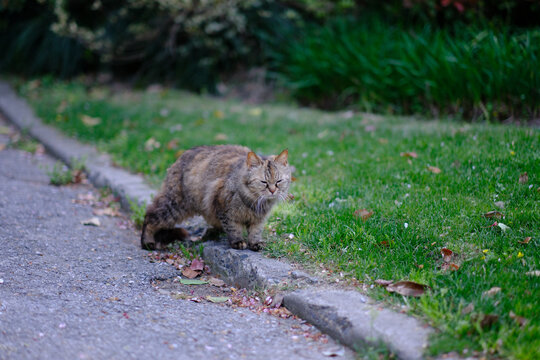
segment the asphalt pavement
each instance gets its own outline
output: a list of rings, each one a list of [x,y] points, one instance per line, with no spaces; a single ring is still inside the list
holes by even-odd
[[[80,199],[99,196],[98,191],[87,184],[71,185],[58,187],[50,185],[47,171],[57,161],[44,154],[34,154],[11,148],[7,134],[0,134],[0,359],[292,359],[326,359],[331,354],[343,359],[353,357],[351,350],[344,350],[331,339],[326,342],[303,336],[307,325],[295,318],[283,319],[265,314],[258,314],[245,308],[234,308],[226,305],[177,299],[155,288],[155,281],[175,278],[180,273],[172,266],[163,262],[150,262],[146,251],[139,249],[139,234],[120,217],[99,216],[100,226],[83,225],[82,221],[94,217],[91,206]],[[3,130],[8,125],[0,120]]]

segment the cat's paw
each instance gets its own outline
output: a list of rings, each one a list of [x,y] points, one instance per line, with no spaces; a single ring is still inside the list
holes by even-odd
[[[230,242],[230,246],[234,249],[243,250],[247,248],[248,246],[248,245],[245,241],[241,240],[240,241],[232,242]]]
[[[263,248],[263,244],[262,242],[258,242],[256,243],[250,243],[248,244],[248,248],[253,251],[259,251]]]
[[[141,247],[143,250],[147,250],[151,251],[156,250],[156,243],[153,241],[148,241],[145,239],[144,238],[141,242]]]

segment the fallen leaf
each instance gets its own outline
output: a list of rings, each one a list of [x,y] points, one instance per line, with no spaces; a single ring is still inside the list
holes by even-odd
[[[188,267],[184,267],[182,270],[182,275],[189,279],[192,279],[200,275],[201,271],[196,271]]]
[[[428,170],[435,174],[437,174],[441,173],[441,169],[437,167],[433,166],[428,166]]]
[[[498,322],[499,318],[499,316],[494,314],[484,314],[482,317],[481,321],[480,319],[480,326],[485,329],[485,328],[489,328],[497,322]]]
[[[492,287],[492,288],[482,293],[482,296],[492,296],[498,293],[502,290],[500,287]]]
[[[250,109],[248,112],[249,114],[253,116],[257,116],[257,117],[261,115],[262,113],[262,109],[257,107],[257,108]]]
[[[340,357],[345,355],[345,350],[343,346],[339,346],[332,348],[321,351],[324,356],[333,357]]]
[[[496,225],[500,227],[503,232],[504,232],[509,229],[511,228],[509,227],[508,226],[504,224],[499,222],[499,223]]]
[[[191,270],[198,271],[203,271],[204,269],[204,261],[196,258],[192,260],[190,267]]]
[[[6,148],[6,144],[0,144],[0,151],[2,151]]]
[[[225,134],[223,133],[219,133],[215,135],[214,140],[219,141],[226,141],[228,138],[229,137]]]
[[[361,217],[362,220],[365,221],[369,219],[373,214],[373,211],[370,211],[366,209],[359,209],[354,212],[354,215],[357,217]]]
[[[446,248],[442,248],[441,251],[441,255],[443,256],[443,260],[445,263],[449,263],[451,260],[453,255],[453,251],[450,251],[452,250]]]
[[[526,272],[526,275],[531,276],[540,276],[540,270],[536,270],[532,271]]]
[[[81,120],[85,126],[89,127],[93,127],[99,125],[101,122],[101,118],[97,117],[93,117],[83,114],[81,116]]]
[[[0,126],[0,135],[8,135],[12,133],[10,132],[12,132],[10,128],[6,126]]]
[[[367,132],[372,132],[376,131],[376,127],[373,125],[369,125],[365,126],[364,130]]]
[[[206,284],[209,282],[204,280],[190,279],[180,279],[180,283],[186,285],[201,285]]]
[[[496,206],[501,209],[504,209],[505,205],[506,204],[502,201],[498,201],[494,203],[495,205]]]
[[[378,279],[374,282],[378,285],[385,287],[392,284],[394,282],[391,280]]]
[[[524,238],[522,241],[518,241],[518,243],[523,244],[528,244],[532,238],[533,237],[528,237]]]
[[[169,141],[166,146],[168,150],[172,150],[177,148],[179,143],[178,139],[173,139]]]
[[[473,303],[471,303],[466,306],[466,307],[462,309],[461,313],[463,314],[461,315],[466,315],[470,313],[474,310],[475,307]]]
[[[81,222],[83,225],[90,226],[95,226],[99,227],[101,225],[100,222],[99,218],[95,217],[93,217],[91,218],[86,220],[82,220]]]
[[[527,172],[523,172],[525,173],[522,173],[519,177],[518,183],[521,184],[526,184],[528,181],[528,176]]]
[[[406,296],[411,296],[418,297],[424,294],[427,287],[426,285],[420,284],[410,281],[400,281],[395,283],[391,284],[386,287],[387,291],[391,292],[395,292],[401,295]]]
[[[441,268],[443,271],[450,270],[455,271],[459,269],[460,267],[460,266],[454,263],[448,263],[446,262],[442,264]]]
[[[223,303],[229,300],[231,298],[227,297],[221,297],[207,296],[206,299],[211,302],[214,303]]]
[[[412,158],[416,158],[418,157],[417,153],[413,152],[402,152],[401,151],[400,156],[405,157]]]
[[[493,218],[500,219],[504,217],[504,216],[501,212],[497,211],[490,211],[486,213],[483,216],[487,218]]]
[[[93,214],[99,216],[105,216],[115,217],[120,216],[120,215],[119,211],[110,207],[106,207],[108,208],[99,209],[95,209],[93,210]]]
[[[190,295],[189,295],[182,293],[178,292],[178,293],[171,294],[171,297],[178,300],[184,300],[189,299]]]
[[[144,144],[144,149],[147,151],[151,151],[155,149],[157,149],[161,147],[161,144],[152,137],[150,137]]]
[[[221,287],[225,285],[225,282],[222,280],[214,277],[210,277],[208,281],[209,284],[217,287]]]
[[[528,321],[527,319],[521,316],[516,315],[513,311],[510,311],[509,316],[511,318],[515,320],[520,326],[524,326]]]

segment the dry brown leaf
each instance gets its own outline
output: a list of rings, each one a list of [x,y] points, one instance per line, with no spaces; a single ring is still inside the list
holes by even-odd
[[[370,211],[366,209],[359,209],[354,212],[354,215],[357,217],[361,217],[362,220],[365,221],[369,219],[373,214],[373,211]]]
[[[204,269],[204,261],[196,258],[197,259],[193,259],[190,266],[190,269],[196,271],[203,271]]]
[[[460,267],[460,266],[454,263],[446,263],[446,262],[442,264],[441,268],[443,271],[450,270],[455,271],[459,269]]]
[[[532,238],[533,237],[528,237],[524,238],[522,241],[518,241],[518,243],[523,244],[528,244]]]
[[[223,133],[219,133],[215,135],[214,140],[217,141],[226,141],[228,138],[229,137],[225,134]]]
[[[510,311],[509,316],[511,318],[515,320],[520,326],[524,326],[528,321],[527,319],[521,316],[516,315],[513,311]]]
[[[488,328],[489,328],[493,325],[498,322],[499,318],[499,316],[494,314],[484,314],[481,319],[480,322],[480,326],[485,329]]]
[[[93,217],[91,218],[86,220],[82,220],[81,222],[83,225],[90,226],[95,226],[99,227],[101,225],[100,222],[99,218],[95,217]]]
[[[443,260],[445,263],[449,263],[451,260],[454,252],[447,248],[442,248],[441,251],[441,255],[443,256]]]
[[[173,139],[169,141],[166,146],[168,150],[172,150],[177,148],[179,143],[178,139]]]
[[[493,218],[500,219],[504,217],[504,216],[501,212],[497,211],[490,211],[486,213],[483,216],[487,218]]]
[[[437,174],[441,173],[441,169],[437,167],[433,166],[428,166],[428,170],[435,174]]]
[[[106,207],[108,208],[99,209],[95,209],[93,210],[93,214],[99,216],[106,216],[115,217],[120,216],[120,215],[119,211],[110,207]]]
[[[519,177],[518,183],[521,184],[526,184],[528,181],[529,180],[527,172],[523,172],[525,173],[522,173]]]
[[[376,281],[375,279],[375,284],[385,287],[392,284],[394,282],[391,280],[377,279]]]
[[[461,315],[466,315],[470,313],[474,310],[475,307],[473,303],[471,303],[466,306],[466,307],[462,309],[461,313],[463,314]]]
[[[502,290],[500,287],[492,287],[492,288],[482,293],[482,296],[492,296],[498,293]]]
[[[184,267],[182,271],[182,275],[189,279],[192,279],[200,275],[201,271],[195,271],[188,267]]]
[[[404,157],[413,158],[417,158],[418,156],[416,152],[402,152],[401,151],[400,156]]]
[[[386,287],[387,291],[397,293],[404,296],[409,296],[418,297],[424,294],[427,287],[426,285],[421,284],[410,281],[400,281],[395,283],[391,284]]]
[[[93,127],[99,125],[101,122],[101,118],[97,117],[93,117],[83,114],[81,116],[81,120],[85,126],[89,127]]]
[[[214,277],[210,277],[208,280],[208,282],[209,284],[214,286],[219,287],[225,286],[225,282],[222,280]]]

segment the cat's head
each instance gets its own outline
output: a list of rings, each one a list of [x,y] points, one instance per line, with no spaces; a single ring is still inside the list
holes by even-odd
[[[253,152],[248,153],[246,160],[246,164],[248,169],[246,183],[250,191],[254,197],[266,200],[272,199],[277,200],[285,200],[288,193],[291,180],[291,171],[288,162],[288,150],[284,149],[279,155],[266,158],[261,158]]]

